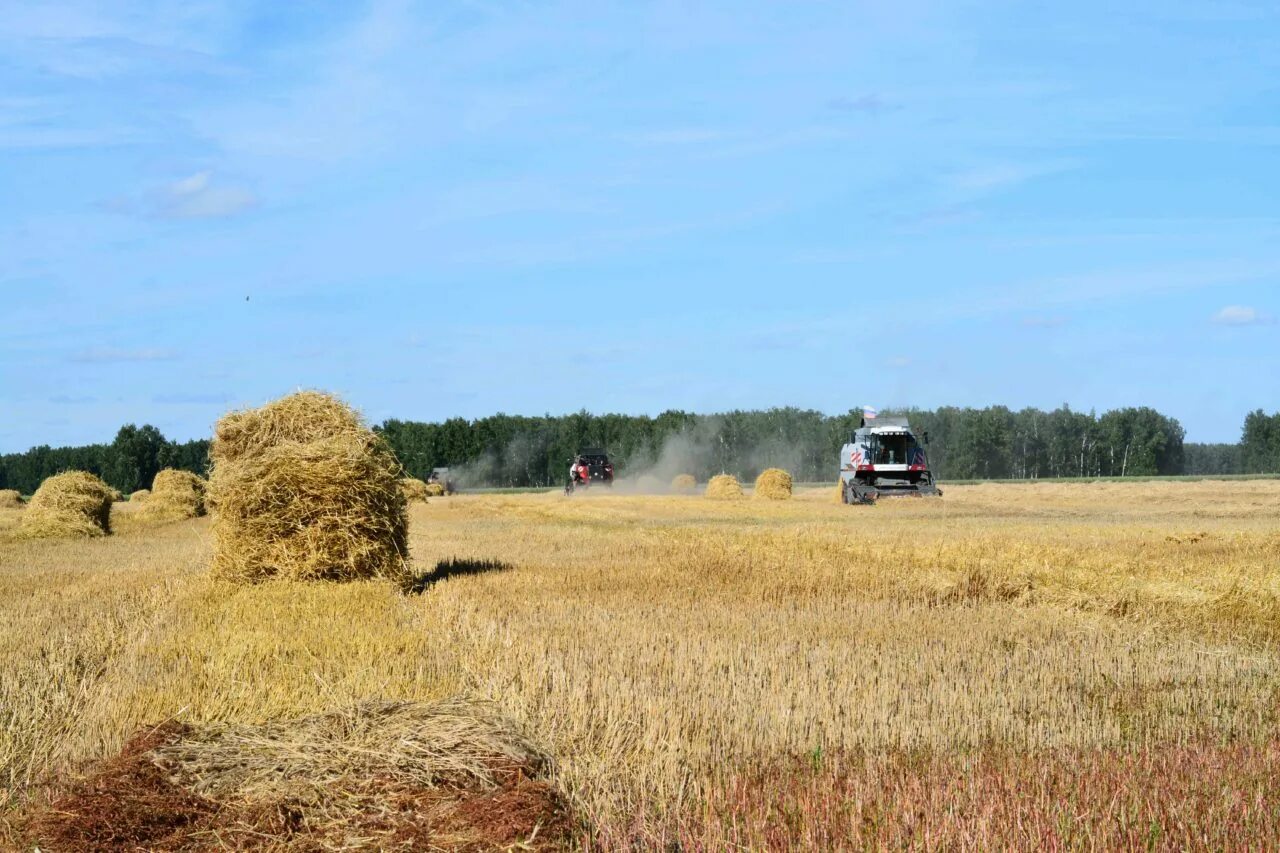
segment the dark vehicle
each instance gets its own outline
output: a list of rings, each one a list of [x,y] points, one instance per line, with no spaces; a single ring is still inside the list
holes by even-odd
[[[614,477],[614,467],[607,454],[602,448],[588,448],[579,452],[570,462],[569,475],[565,490],[567,495],[578,489],[596,485],[612,486]]]
[[[456,490],[454,480],[450,477],[449,468],[445,467],[438,467],[433,469],[427,480],[427,484],[438,484],[443,490],[444,494],[449,495],[454,494]]]

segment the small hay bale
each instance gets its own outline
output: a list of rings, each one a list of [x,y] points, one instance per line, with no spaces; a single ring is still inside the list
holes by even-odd
[[[36,538],[68,536],[91,537],[106,536],[110,531],[111,488],[95,475],[81,471],[69,471],[46,479],[36,491],[22,518],[20,530],[22,536]]]
[[[123,493],[119,489],[111,488],[111,499],[113,503],[117,502],[121,502],[125,500]]]
[[[696,490],[697,482],[695,477],[691,474],[683,473],[675,476],[671,482],[670,488],[673,493],[680,494],[691,494]]]
[[[418,500],[425,502],[429,494],[429,485],[420,479],[409,477],[400,478],[400,488],[407,502],[417,501]]]
[[[406,584],[412,579],[408,562],[406,501],[400,483],[401,465],[383,438],[368,428],[357,412],[332,395],[310,391],[292,394],[257,409],[230,413],[218,421],[210,451],[212,466],[209,488],[215,546],[212,575],[244,584],[277,577],[299,580],[351,580],[382,577]]]
[[[438,482],[425,483],[426,495],[429,497],[443,497],[446,493],[446,489],[444,485]]]
[[[17,490],[9,489],[0,489],[0,509],[20,509],[24,504],[20,494]]]
[[[705,493],[708,498],[723,500],[730,500],[742,498],[744,494],[740,483],[735,476],[727,474],[721,474],[712,477],[708,482]]]
[[[792,476],[784,470],[776,468],[769,468],[762,472],[756,479],[752,497],[771,500],[789,500],[792,496]]]
[[[177,521],[203,516],[206,510],[205,501],[206,482],[197,475],[184,470],[164,469],[156,474],[149,496],[138,513],[138,517],[153,521]]]
[[[129,497],[129,503],[142,503],[149,499],[151,495],[151,490],[145,489],[139,489],[131,493]]]
[[[654,476],[649,474],[639,476],[635,483],[635,489],[639,494],[650,495],[655,495],[662,494],[665,490],[661,480]]]

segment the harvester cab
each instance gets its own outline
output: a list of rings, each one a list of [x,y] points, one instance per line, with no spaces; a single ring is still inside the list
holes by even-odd
[[[869,427],[865,420],[841,449],[840,460],[841,497],[844,504],[859,504],[874,503],[878,498],[888,496],[942,496],[931,473],[925,448],[928,438],[926,432],[918,438],[905,418],[882,418]]]
[[[570,494],[577,489],[597,485],[612,486],[614,477],[614,467],[606,452],[598,448],[589,448],[581,451],[570,461],[569,476],[565,491]]]

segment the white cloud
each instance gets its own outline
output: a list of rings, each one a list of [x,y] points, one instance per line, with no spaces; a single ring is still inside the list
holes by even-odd
[[[1066,317],[1059,315],[1033,315],[1022,318],[1022,326],[1029,328],[1038,328],[1043,329],[1056,328],[1064,325],[1067,321]]]
[[[84,350],[74,355],[72,361],[83,363],[110,363],[164,361],[174,360],[177,356],[173,350],[156,348],[128,349],[109,347],[97,347]]]
[[[256,205],[257,197],[245,187],[219,185],[214,183],[212,171],[205,170],[174,182],[166,188],[159,206],[159,215],[169,218],[214,218],[231,216],[245,211]]]
[[[946,180],[946,184],[951,190],[964,194],[981,194],[1015,186],[1037,178],[1059,173],[1076,168],[1075,164],[1067,162],[1053,162],[1049,163],[1007,163],[993,164],[964,170],[950,175]]]
[[[1212,319],[1215,324],[1229,326],[1241,326],[1271,324],[1275,318],[1250,306],[1229,305],[1224,307],[1214,315]]]

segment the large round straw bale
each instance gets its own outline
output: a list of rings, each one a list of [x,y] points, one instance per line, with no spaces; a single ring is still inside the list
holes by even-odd
[[[129,499],[129,503],[144,503],[151,495],[151,490],[143,488],[135,491],[130,494]]]
[[[36,491],[22,518],[20,530],[23,536],[34,537],[80,536],[85,537],[104,536],[110,532],[111,488],[95,475],[80,471],[70,471],[47,478]]]
[[[0,509],[20,509],[23,505],[21,495],[17,490],[9,489],[0,489]]]
[[[772,500],[789,500],[792,496],[792,476],[784,470],[776,468],[769,468],[762,472],[756,479],[753,493],[753,497]]]
[[[708,482],[705,493],[706,497],[714,499],[728,500],[742,498],[744,494],[738,479],[732,475],[726,474],[721,474],[712,477]]]
[[[157,473],[149,496],[139,511],[138,517],[154,521],[173,521],[194,518],[205,514],[205,498],[206,482],[196,474],[184,470],[164,469]]]
[[[675,476],[671,482],[670,487],[672,492],[678,494],[692,494],[696,489],[697,483],[695,478],[692,474],[683,473]]]
[[[429,488],[428,484],[418,478],[406,477],[400,480],[400,487],[406,501],[413,501],[417,500],[426,501],[429,493]]]
[[[260,408],[228,414],[217,423],[210,453],[212,464],[209,492],[215,543],[213,575],[238,582],[253,582],[275,576],[295,579],[342,580],[382,577],[406,583],[409,577],[406,504],[399,480],[401,466],[384,439],[369,429],[355,411],[330,394],[309,391],[292,394]]]

